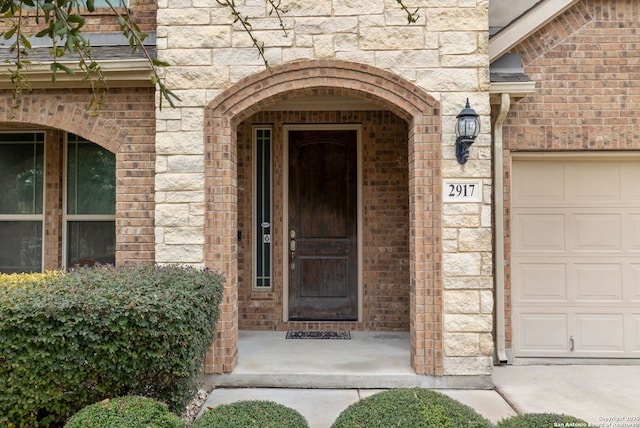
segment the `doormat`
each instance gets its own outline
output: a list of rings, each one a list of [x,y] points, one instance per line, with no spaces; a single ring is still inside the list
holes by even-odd
[[[301,331],[288,331],[286,335],[286,339],[351,339],[349,331]]]

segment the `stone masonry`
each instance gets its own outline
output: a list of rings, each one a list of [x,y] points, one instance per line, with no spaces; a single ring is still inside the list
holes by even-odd
[[[419,22],[408,25],[406,16],[395,0],[319,0],[315,1],[283,0],[287,12],[280,23],[264,0],[236,1],[241,14],[249,16],[255,37],[265,45],[265,56],[273,68],[303,60],[320,61],[330,75],[333,64],[340,64],[340,71],[352,64],[364,65],[404,87],[424,92],[433,104],[422,109],[434,117],[420,128],[421,113],[407,119],[408,109],[380,98],[384,91],[374,87],[385,83],[382,78],[357,86],[358,73],[339,72],[353,82],[340,90],[349,97],[367,99],[415,124],[410,130],[409,170],[412,228],[416,229],[422,203],[428,204],[434,214],[419,224],[429,230],[427,242],[414,235],[411,246],[412,290],[423,290],[412,295],[412,360],[417,373],[437,375],[486,375],[491,372],[493,299],[491,217],[491,164],[488,59],[488,0],[407,0],[408,7],[419,12]],[[233,239],[237,225],[237,168],[237,151],[234,134],[236,116],[244,118],[258,111],[232,111],[228,117],[232,122],[209,120],[207,111],[224,92],[252,81],[257,91],[268,90],[268,73],[251,40],[227,9],[207,0],[160,0],[158,4],[157,37],[159,59],[173,64],[163,71],[166,83],[181,99],[176,108],[156,111],[156,261],[160,263],[183,263],[221,270],[227,277],[223,314],[216,347],[207,363],[207,371],[231,371],[236,362],[237,320],[237,247]],[[467,98],[481,117],[482,131],[472,148],[467,165],[457,164],[454,147],[454,123]],[[442,179],[481,179],[484,190],[481,203],[442,203]],[[223,223],[216,214],[209,212],[208,191],[230,205]],[[431,159],[415,159],[424,144],[438,144]],[[429,169],[422,185],[414,165],[423,160]],[[224,165],[227,175],[208,171],[209,165]],[[206,146],[228,140],[221,153]],[[215,123],[225,126],[219,138],[210,128]],[[431,313],[420,302],[427,295],[432,301]],[[286,100],[287,90],[274,87],[273,93]],[[213,229],[226,233],[207,235],[209,218]],[[299,67],[300,79],[313,68]],[[218,255],[218,248],[227,248],[230,256]],[[431,266],[424,275],[419,268],[424,262]],[[290,90],[303,91],[304,81]],[[437,130],[431,137],[412,138]],[[251,79],[263,72],[264,80]],[[327,80],[327,87],[341,87]],[[335,83],[342,78],[336,71]],[[333,90],[321,89],[331,96]]]

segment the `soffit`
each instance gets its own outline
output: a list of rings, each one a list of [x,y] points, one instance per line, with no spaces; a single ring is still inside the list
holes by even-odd
[[[522,15],[510,23],[490,38],[489,43],[489,59],[491,63],[499,58],[505,53],[539,29],[578,2],[580,0],[542,0]]]

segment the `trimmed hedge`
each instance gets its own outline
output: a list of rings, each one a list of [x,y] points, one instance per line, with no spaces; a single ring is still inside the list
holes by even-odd
[[[111,399],[107,399],[89,406],[85,407],[69,419],[64,428],[123,428],[185,428],[185,422],[176,415],[170,412],[167,405],[151,399],[137,396],[128,396]]]
[[[288,428],[303,428],[308,427],[307,421],[300,413],[295,410],[280,404],[269,401],[253,400],[251,401],[241,401],[226,405],[221,405],[207,411],[194,423],[193,428]]]
[[[350,406],[341,413],[332,426],[332,428],[348,428],[365,427],[369,428],[406,427],[419,428],[423,427],[436,428],[456,428],[460,427],[479,428],[492,428],[492,423],[477,413],[471,408],[443,394],[430,390],[418,388],[411,389],[398,389],[381,392],[366,398]]]
[[[72,272],[34,276],[0,275],[0,403],[0,426],[18,427],[57,426],[81,408],[109,397],[140,395],[166,402],[172,411],[180,412],[196,391],[196,378],[201,368],[205,351],[215,337],[215,325],[218,318],[223,279],[217,274],[192,268],[174,266],[158,267],[151,266],[119,267],[104,266],[99,268],[80,268]]]
[[[514,416],[500,421],[497,425],[498,428],[537,428],[541,427],[570,426],[589,426],[586,421],[570,416],[562,414],[544,413],[531,413]]]

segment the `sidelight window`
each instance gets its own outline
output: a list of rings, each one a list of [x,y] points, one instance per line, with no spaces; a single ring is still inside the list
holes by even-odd
[[[254,132],[253,157],[255,181],[254,185],[253,212],[253,222],[255,234],[253,255],[255,263],[254,288],[263,290],[271,287],[272,249],[272,223],[271,219],[272,199],[272,139],[273,131],[271,127],[255,127]]]

